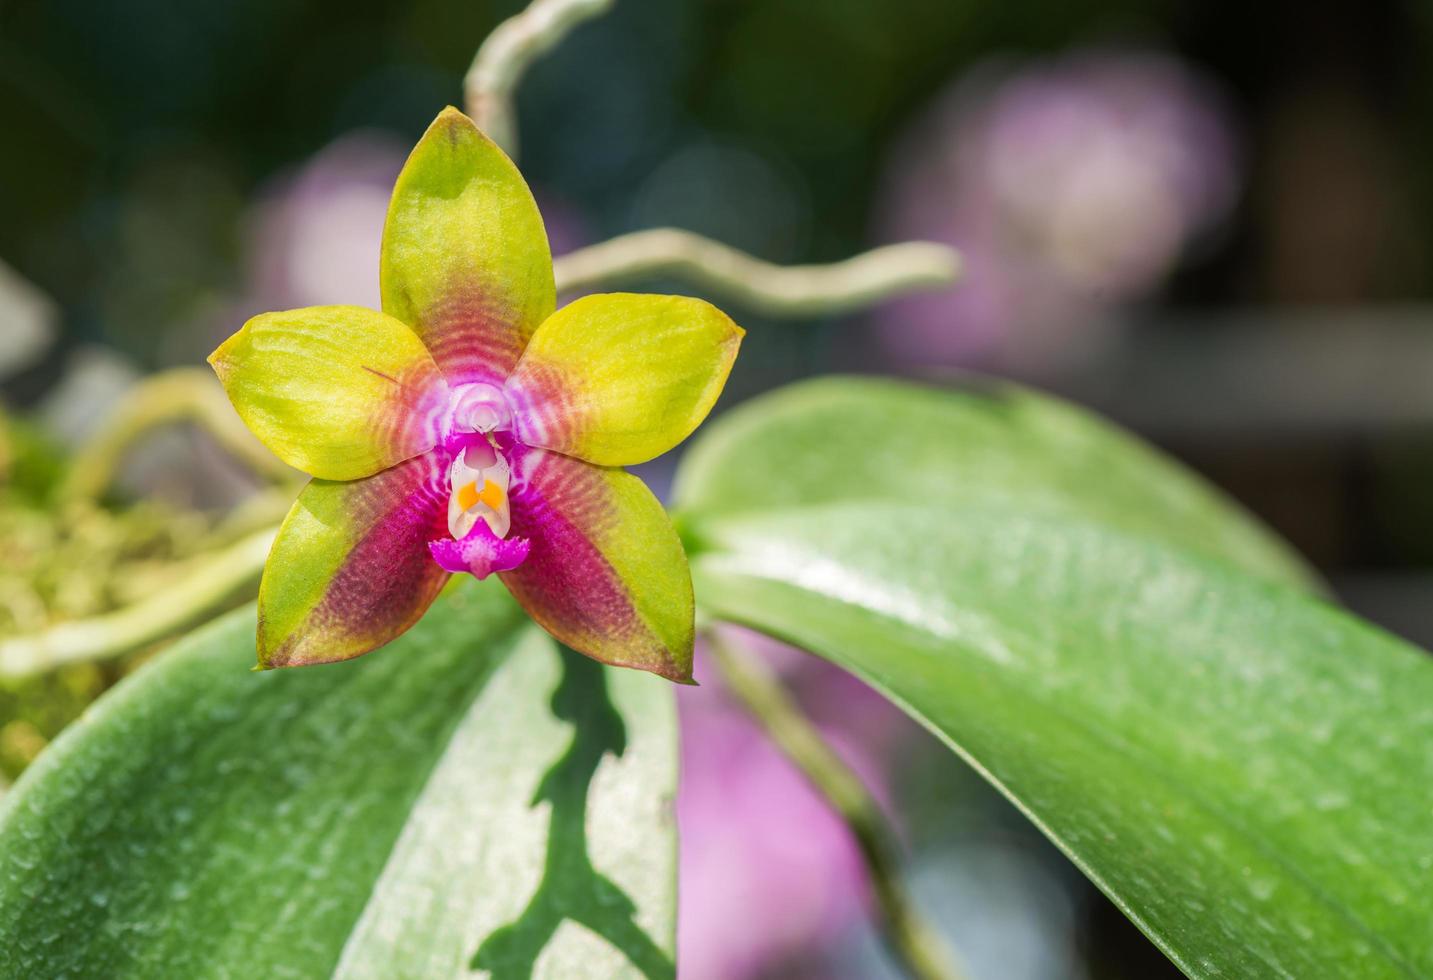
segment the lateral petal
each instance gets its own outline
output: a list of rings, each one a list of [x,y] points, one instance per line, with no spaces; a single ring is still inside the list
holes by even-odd
[[[583,297],[557,311],[537,329],[507,385],[517,436],[526,444],[546,448],[605,466],[630,465],[648,460],[679,444],[701,423],[717,400],[730,372],[744,331],[716,307],[695,298],[614,292]]]
[[[254,316],[208,358],[242,420],[269,449],[288,464],[322,480],[350,480],[368,476],[435,446],[440,418],[449,392],[424,344],[406,325],[383,313],[354,306],[325,306]]]
[[[512,533],[530,541],[529,554],[519,567],[498,573],[513,595],[537,622],[563,643],[601,662],[650,671],[680,682],[691,681],[694,605],[690,574],[679,538],[661,504],[638,478],[620,469],[599,467],[550,451],[518,447],[513,452]]]
[[[406,631],[422,616],[450,575],[431,556],[427,542],[445,532],[444,466],[434,454],[424,454],[367,478],[350,482],[312,481],[301,493],[279,531],[266,565],[259,593],[258,657],[262,668],[315,664],[351,659],[381,646]]]

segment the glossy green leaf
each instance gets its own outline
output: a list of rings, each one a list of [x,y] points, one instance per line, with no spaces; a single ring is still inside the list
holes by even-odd
[[[682,462],[675,489],[679,511],[705,516],[841,501],[937,502],[961,508],[1004,507],[1024,513],[1086,517],[1227,560],[1257,575],[1293,583],[1311,583],[1310,573],[1287,545],[1204,482],[1115,427],[1071,405],[1009,384],[980,380],[952,389],[936,389],[875,379],[826,378],[789,387],[746,404],[702,430]]]
[[[698,592],[710,612],[802,644],[852,670],[899,703],[993,780],[1187,972],[1194,976],[1407,977],[1433,973],[1432,819],[1427,788],[1433,781],[1433,664],[1422,654],[1328,605],[1155,544],[1065,520],[914,507],[836,505],[709,525],[711,550],[693,562]]]
[[[479,966],[496,978],[673,975],[675,840],[670,808],[676,773],[674,707],[669,683],[637,672],[610,670],[556,645],[531,625],[495,582],[446,591],[419,625],[388,647],[354,663],[253,674],[254,612],[242,610],[189,637],[104,698],[27,772],[0,810],[0,975],[47,977],[466,977]]]
[[[1427,656],[1295,587],[1299,568],[1275,541],[1194,480],[1079,413],[1031,394],[909,391],[885,384],[825,382],[768,401],[717,427],[681,476],[697,596],[708,613],[783,637],[845,666],[889,696],[994,782],[1190,975],[1201,977],[1411,977],[1433,974],[1433,816],[1426,787],[1433,783],[1433,667]],[[906,426],[865,456],[847,456],[841,491],[812,476],[824,451],[849,452],[849,437],[829,423],[875,412]],[[725,475],[736,468],[772,476],[746,492]]]

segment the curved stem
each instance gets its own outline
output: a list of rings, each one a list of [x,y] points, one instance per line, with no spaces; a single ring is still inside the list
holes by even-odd
[[[212,554],[170,588],[123,609],[89,619],[63,623],[35,635],[0,641],[0,678],[22,678],[71,663],[114,658],[161,639],[196,622],[235,595],[256,585],[277,528],[264,528]]]
[[[298,474],[273,456],[245,427],[209,370],[197,368],[179,368],[151,376],[128,391],[107,422],[81,448],[58,492],[63,500],[96,500],[107,489],[131,447],[158,426],[186,420],[195,423],[215,438],[225,449],[261,475],[277,481],[290,481]]]
[[[683,278],[759,313],[780,316],[807,316],[847,312],[899,294],[944,287],[956,282],[962,268],[959,254],[947,246],[929,242],[910,242],[881,247],[842,261],[828,264],[785,266],[773,264],[685,230],[658,228],[625,235],[560,256],[554,263],[559,292],[572,291],[661,276]]]
[[[901,879],[899,848],[881,810],[858,776],[831,748],[769,669],[751,656],[743,656],[732,650],[714,629],[708,628],[703,634],[724,681],[775,744],[801,772],[850,828],[864,859],[873,888],[885,941],[910,975],[921,980],[959,980],[962,976],[954,955],[934,927],[922,916]]]
[[[781,316],[809,316],[849,311],[897,294],[951,285],[959,277],[961,256],[948,246],[929,242],[909,242],[875,249],[844,261],[822,265],[778,266],[691,232],[670,228],[657,228],[624,235],[559,257],[553,265],[560,293],[665,275],[687,279],[760,313]],[[531,63],[562,41],[575,26],[610,9],[614,0],[534,0],[524,11],[500,23],[481,44],[463,82],[466,111],[478,126],[513,158],[517,156],[517,133],[511,95]]]
[[[518,82],[533,61],[557,45],[576,25],[608,10],[614,0],[535,0],[524,11],[500,23],[488,36],[478,50],[463,82],[466,111],[479,127],[514,159],[517,155],[517,133],[512,104],[512,94]]]

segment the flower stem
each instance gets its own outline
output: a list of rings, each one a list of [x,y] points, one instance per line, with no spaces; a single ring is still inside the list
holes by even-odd
[[[821,265],[778,266],[691,232],[668,227],[631,233],[578,250],[555,260],[554,267],[559,292],[577,291],[615,283],[671,275],[708,288],[753,311],[776,316],[811,316],[848,312],[892,296],[954,284],[961,272],[961,258],[953,248],[933,242],[909,242],[878,248],[840,262]],[[500,23],[483,41],[463,81],[466,112],[484,132],[516,160],[518,141],[512,98],[517,85],[534,60],[557,46],[578,24],[608,11],[615,0],[534,0],[521,12]]]
[[[933,242],[909,242],[881,247],[832,264],[783,266],[766,262],[735,249],[687,231],[671,228],[657,228],[624,235],[558,257],[553,264],[560,293],[661,276],[680,277],[758,313],[779,316],[811,316],[848,312],[897,295],[944,287],[956,282],[961,270],[961,256],[952,248]]]
[[[95,500],[109,487],[130,448],[153,430],[167,424],[187,421],[198,425],[228,451],[259,474],[277,482],[292,482],[300,475],[280,461],[252,435],[237,416],[212,373],[202,368],[178,368],[154,375],[136,384],[112,411],[109,419],[80,449],[58,493],[62,500]]]
[[[128,607],[88,619],[62,623],[37,634],[0,641],[0,678],[22,678],[75,662],[115,658],[166,637],[197,622],[236,595],[252,595],[276,531],[265,527],[206,557],[176,584]]]
[[[899,847],[879,805],[853,771],[834,751],[792,699],[772,671],[751,656],[736,653],[714,629],[706,629],[704,638],[724,681],[765,732],[850,828],[862,855],[871,881],[885,942],[911,976],[920,980],[959,980],[963,975],[956,965],[956,957],[933,926],[923,917],[901,880]]]
[[[499,24],[482,43],[464,79],[464,94],[467,113],[484,132],[513,158],[517,157],[517,132],[512,103],[512,94],[517,84],[532,62],[558,44],[577,25],[604,12],[611,7],[613,0],[534,0],[525,10]]]

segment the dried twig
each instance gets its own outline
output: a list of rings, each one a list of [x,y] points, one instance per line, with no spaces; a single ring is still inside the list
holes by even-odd
[[[811,316],[851,311],[895,295],[947,286],[957,280],[961,266],[959,254],[949,247],[932,242],[908,242],[874,249],[843,261],[821,265],[778,266],[724,245],[680,229],[660,228],[632,233],[578,250],[556,259],[555,268],[559,291],[574,291],[662,276],[685,279],[751,311],[776,316]]]
[[[515,159],[517,155],[517,131],[513,116],[512,95],[517,83],[533,61],[557,45],[576,25],[608,10],[614,0],[535,0],[526,9],[498,25],[481,45],[464,79],[464,94],[467,113],[485,133]]]

